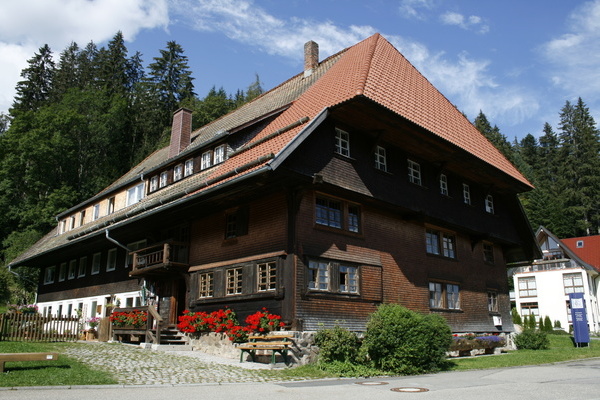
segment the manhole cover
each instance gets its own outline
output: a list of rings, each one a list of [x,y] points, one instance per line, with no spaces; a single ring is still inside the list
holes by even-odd
[[[398,392],[426,392],[429,390],[425,388],[413,387],[400,387],[398,388],[394,388],[390,389],[391,391]]]
[[[356,384],[365,385],[385,385],[389,384],[387,382],[371,381],[367,381],[363,382],[356,382]]]

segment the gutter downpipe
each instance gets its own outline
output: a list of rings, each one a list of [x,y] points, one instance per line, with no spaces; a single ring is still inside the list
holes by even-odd
[[[122,244],[113,238],[109,236],[109,230],[107,229],[105,229],[105,233],[106,239],[107,239],[113,243],[126,250],[128,256],[131,251],[128,247]],[[125,265],[123,266],[127,267],[127,256],[125,259]]]

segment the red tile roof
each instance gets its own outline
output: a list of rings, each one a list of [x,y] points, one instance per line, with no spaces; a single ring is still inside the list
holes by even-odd
[[[582,260],[593,267],[600,272],[600,234],[595,236],[579,237],[574,238],[562,239],[563,244],[565,245]],[[583,247],[577,247],[578,241],[582,241]]]

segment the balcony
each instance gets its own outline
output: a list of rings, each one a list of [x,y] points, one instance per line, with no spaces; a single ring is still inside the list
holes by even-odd
[[[160,243],[129,253],[132,258],[132,269],[129,274],[131,277],[162,276],[171,274],[174,272],[187,272],[189,267],[188,260],[188,243],[169,241]]]
[[[574,268],[578,268],[582,267],[574,261],[570,259],[562,259],[558,260],[551,260],[535,261],[533,265],[526,266],[515,269],[514,273],[526,273],[542,271],[560,270],[565,269]]]

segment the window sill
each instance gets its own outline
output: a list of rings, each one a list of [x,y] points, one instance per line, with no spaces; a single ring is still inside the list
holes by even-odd
[[[324,291],[314,290],[308,289],[306,293],[305,292],[305,297],[310,298],[321,298],[341,300],[341,299],[345,300],[349,300],[358,301],[363,299],[359,293],[354,294],[350,293],[344,293],[338,292]]]
[[[322,225],[317,223],[315,223],[313,227],[318,230],[334,233],[342,234],[342,235],[354,237],[359,238],[364,238],[364,237],[363,233],[359,232],[354,232],[350,231],[340,228],[331,227],[326,225]]]
[[[426,252],[427,256],[444,260],[449,261],[455,262],[459,262],[458,258],[454,258],[448,257],[441,255],[431,253],[427,253]]]
[[[342,160],[353,162],[357,161],[356,160],[356,159],[350,156],[343,155],[339,153],[335,152],[333,153],[334,157],[338,158]]]
[[[430,311],[436,312],[455,313],[463,313],[465,312],[461,309],[456,309],[438,308],[430,308]]]
[[[246,294],[226,295],[219,297],[209,297],[197,299],[191,302],[191,306],[196,306],[212,304],[217,303],[236,302],[257,299],[263,299],[270,298],[279,299],[283,298],[283,293],[278,293],[274,291],[272,292],[263,292],[250,294]]]

